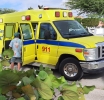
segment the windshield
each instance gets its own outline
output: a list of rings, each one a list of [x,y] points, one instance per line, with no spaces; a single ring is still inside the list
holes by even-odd
[[[62,37],[66,38],[75,37],[87,36],[91,36],[94,34],[90,34],[87,30],[83,28],[83,26],[76,21],[74,20],[65,20],[63,21],[55,21],[53,22],[56,27],[62,36]]]

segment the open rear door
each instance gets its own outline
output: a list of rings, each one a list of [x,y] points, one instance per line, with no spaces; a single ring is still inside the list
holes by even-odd
[[[4,24],[0,24],[0,57],[1,57],[3,46],[3,38],[4,28]]]
[[[14,33],[18,31],[18,24],[16,23],[5,23],[4,26],[4,49],[8,49],[9,48],[9,44],[10,42],[14,37]]]
[[[23,41],[22,56],[22,63],[23,61],[22,65],[25,65],[31,63],[35,61],[36,53],[35,55],[36,49],[36,45],[34,36],[34,32],[32,26],[30,22],[20,22],[19,25],[21,33],[21,36],[23,37],[21,37]]]
[[[20,32],[21,34],[21,38],[23,42],[22,51],[22,65],[25,65],[31,63],[35,61],[36,53],[36,45],[35,41],[34,32],[32,26],[30,22],[22,22],[20,23],[5,23],[4,31],[5,29],[4,34],[4,49],[8,49],[9,48],[9,44],[10,42],[14,37],[14,33],[16,32]]]

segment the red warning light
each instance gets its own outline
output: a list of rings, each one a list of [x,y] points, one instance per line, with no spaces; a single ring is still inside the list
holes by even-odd
[[[60,17],[60,12],[56,11],[58,12],[55,12],[55,17]]]
[[[26,20],[31,20],[31,16],[29,15],[27,15],[26,18]]]
[[[71,17],[73,16],[72,12],[68,12],[68,16]]]

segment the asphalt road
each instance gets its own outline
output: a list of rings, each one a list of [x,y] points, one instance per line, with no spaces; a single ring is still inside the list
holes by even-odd
[[[96,88],[88,94],[86,95],[85,96],[86,100],[104,100],[104,73],[100,73],[102,74],[92,74],[94,75],[84,74],[84,75],[80,81],[80,82],[83,86],[87,85],[88,86],[95,85]],[[62,76],[55,70],[53,70],[54,75],[56,75],[58,77]],[[26,67],[28,66],[23,67],[24,70],[27,70],[31,68],[33,66]]]
[[[87,100],[104,100],[104,73],[99,74],[87,75],[84,75],[80,81],[83,86],[85,85],[92,86],[90,85],[95,85],[95,87],[97,88],[92,91],[87,95],[85,95],[86,99]]]

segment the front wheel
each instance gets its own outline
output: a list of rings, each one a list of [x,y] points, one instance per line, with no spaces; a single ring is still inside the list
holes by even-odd
[[[67,58],[65,59],[61,62],[59,67],[59,71],[61,74],[62,75],[68,80],[73,81],[75,81],[79,79],[83,76],[83,73],[82,68],[81,68],[79,63],[78,60],[77,60],[73,58]]]

